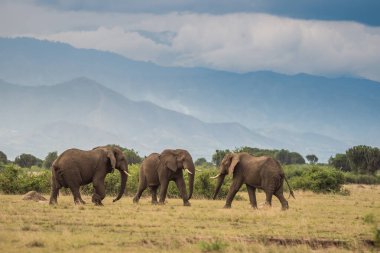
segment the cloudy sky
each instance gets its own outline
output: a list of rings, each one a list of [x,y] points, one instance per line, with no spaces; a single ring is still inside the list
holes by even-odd
[[[166,0],[160,1],[148,0],[0,0],[0,36],[5,37],[25,36],[68,43],[79,48],[91,48],[114,52],[135,60],[150,61],[160,65],[173,66],[205,67],[236,72],[267,70],[288,74],[305,73],[327,76],[357,76],[380,81],[380,0],[294,0],[290,1],[276,0]]]

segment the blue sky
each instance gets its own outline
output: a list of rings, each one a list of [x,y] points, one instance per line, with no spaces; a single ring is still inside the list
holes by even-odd
[[[380,81],[380,14],[380,0],[330,0],[295,0],[291,1],[275,0],[241,0],[229,1],[225,0],[183,1],[166,0],[160,1],[113,0],[109,1],[95,0],[52,0],[2,0],[0,4],[0,36],[9,37],[25,36],[68,43],[79,48],[91,48],[114,52],[135,60],[150,61],[160,65],[169,66],[202,67],[237,72],[245,72],[267,70],[289,74],[306,73],[327,76],[357,76]]]

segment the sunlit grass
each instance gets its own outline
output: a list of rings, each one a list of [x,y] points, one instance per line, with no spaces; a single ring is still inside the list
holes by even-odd
[[[88,205],[74,206],[71,195],[58,197],[58,206],[49,206],[48,204],[21,200],[21,195],[0,195],[0,252],[153,252],[205,252],[212,251],[235,252],[302,252],[313,251],[306,245],[281,246],[265,243],[268,238],[291,239],[314,239],[337,240],[346,242],[345,246],[338,248],[334,247],[318,249],[322,252],[343,252],[355,250],[371,250],[363,244],[363,240],[374,240],[374,230],[380,223],[380,186],[369,186],[361,187],[354,185],[345,187],[350,190],[350,196],[316,194],[309,192],[296,191],[296,200],[289,199],[290,210],[283,212],[278,201],[274,198],[272,209],[261,205],[258,211],[250,208],[248,198],[244,192],[239,193],[245,200],[233,202],[232,209],[223,209],[224,200],[191,200],[192,207],[183,207],[181,199],[169,199],[165,206],[151,206],[149,198],[143,198],[138,205],[133,205],[131,197],[123,198],[118,202],[112,204],[112,197],[107,196],[102,207],[91,205],[91,196],[83,196]],[[264,204],[264,193],[258,193],[258,203]]]

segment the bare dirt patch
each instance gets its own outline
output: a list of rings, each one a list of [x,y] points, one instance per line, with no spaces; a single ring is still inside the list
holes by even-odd
[[[48,200],[39,193],[35,191],[30,191],[24,195],[22,199],[25,200],[30,200],[38,202],[42,201],[44,202]]]

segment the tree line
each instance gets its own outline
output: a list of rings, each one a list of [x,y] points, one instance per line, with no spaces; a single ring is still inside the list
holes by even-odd
[[[376,175],[380,168],[380,149],[376,147],[372,147],[363,145],[359,145],[348,149],[344,154],[337,154],[329,159],[328,164],[333,167],[344,172],[352,172],[358,174]],[[226,149],[224,150],[216,150],[212,156],[211,162],[208,162],[204,157],[200,158],[195,161],[195,166],[212,167],[214,166],[219,167],[221,161],[226,154],[232,152],[246,152],[254,156],[268,156],[277,159],[281,164],[286,165],[298,164],[301,165],[306,163],[304,157],[299,153],[283,149],[263,149],[252,147],[244,146],[233,150]],[[0,150],[0,164],[13,163],[23,168],[30,168],[33,166],[49,169],[54,161],[58,156],[58,151],[49,152],[43,160],[36,157],[31,154],[26,154],[24,153],[16,157],[14,161],[9,161],[5,153]],[[128,164],[140,164],[144,158],[140,156],[136,150],[118,146],[123,152],[127,158]],[[318,157],[313,154],[305,155],[306,160],[311,164],[316,164],[318,161]]]

